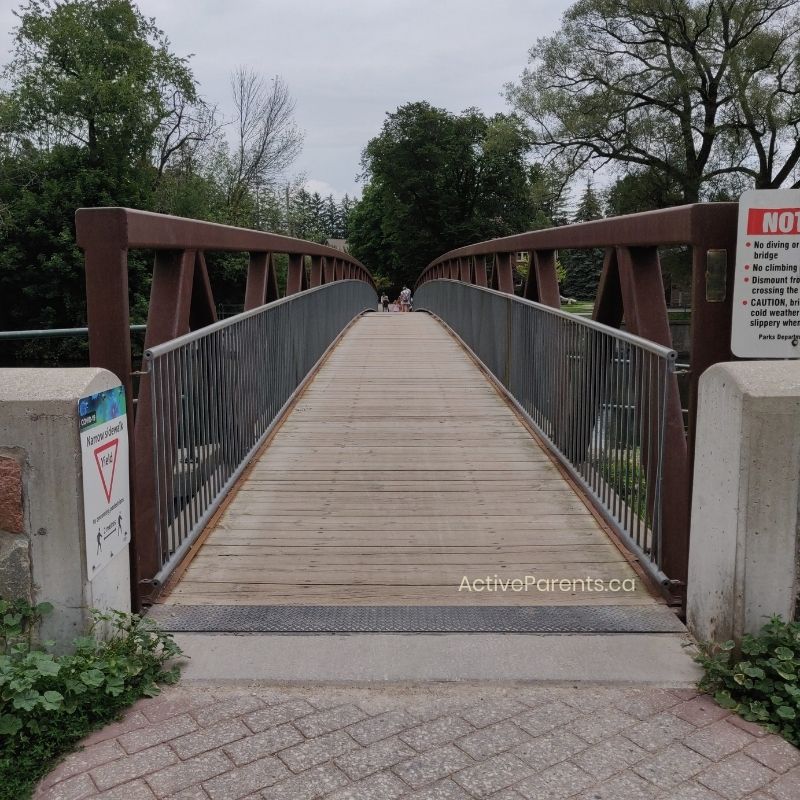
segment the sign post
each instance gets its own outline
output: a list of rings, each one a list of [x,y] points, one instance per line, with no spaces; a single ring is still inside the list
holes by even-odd
[[[737,356],[747,358],[770,359],[800,358],[800,190],[750,190],[740,197],[731,339],[731,350]]]
[[[130,541],[130,510],[127,424],[125,395],[122,385],[79,399],[79,420],[83,474],[84,523],[85,532],[87,575],[90,580],[112,560]]]

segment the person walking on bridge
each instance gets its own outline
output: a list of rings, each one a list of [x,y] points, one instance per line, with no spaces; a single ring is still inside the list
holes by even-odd
[[[389,308],[389,299],[388,295],[384,292],[381,297],[380,300],[381,307],[383,312],[387,312],[388,314]]]
[[[404,286],[400,294],[400,310],[403,312],[409,312],[412,300],[411,299],[411,290],[407,287]]]

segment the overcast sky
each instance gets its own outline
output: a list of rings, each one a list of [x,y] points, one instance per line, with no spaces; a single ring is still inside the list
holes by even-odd
[[[386,113],[407,102],[423,100],[457,113],[473,105],[490,114],[507,109],[501,87],[521,74],[534,40],[555,30],[568,3],[564,0],[263,0],[138,0],[138,6],[168,34],[177,55],[194,54],[190,62],[205,97],[225,110],[229,104],[229,75],[239,64],[252,67],[267,76],[282,74],[296,102],[296,119],[305,134],[305,144],[294,170],[307,175],[309,189],[337,195],[361,193],[356,179],[362,147],[379,131]],[[7,51],[19,0],[0,0],[0,25]]]

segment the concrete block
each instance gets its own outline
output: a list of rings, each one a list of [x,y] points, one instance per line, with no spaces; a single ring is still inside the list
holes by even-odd
[[[24,592],[24,573],[26,569],[33,602],[50,601],[57,610],[43,621],[41,637],[55,641],[59,650],[66,649],[75,637],[85,632],[90,621],[90,608],[130,610],[129,556],[127,548],[117,554],[107,566],[90,580],[86,571],[82,471],[78,422],[78,399],[118,385],[120,381],[111,372],[93,368],[73,369],[0,369],[0,451],[5,469],[0,475],[21,477],[22,525],[17,537],[27,550],[29,558],[26,567],[21,547],[13,547],[5,561],[0,551],[0,563],[14,564],[14,579],[0,570],[0,593],[15,597]],[[17,473],[8,460],[12,460],[20,467]],[[12,486],[9,496],[17,492]]]
[[[0,596],[11,599],[24,599],[31,603],[33,597],[33,591],[28,537],[0,532]]]
[[[700,381],[688,582],[687,620],[691,631],[700,639],[719,642],[756,632],[775,613],[792,620],[797,615],[800,568],[798,561],[798,506],[800,491],[800,363],[792,361],[719,363],[705,372]]]

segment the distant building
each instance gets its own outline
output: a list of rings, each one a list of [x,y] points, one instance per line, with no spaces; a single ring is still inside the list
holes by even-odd
[[[346,239],[326,239],[326,245],[333,248],[343,252],[349,253],[348,243]]]

